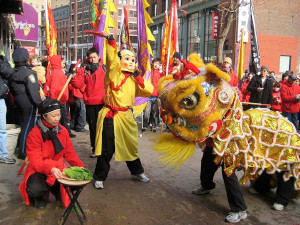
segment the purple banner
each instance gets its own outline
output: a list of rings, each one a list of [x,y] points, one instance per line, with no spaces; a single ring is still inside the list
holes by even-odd
[[[15,38],[18,40],[34,41],[38,42],[38,14],[36,10],[30,5],[24,2],[23,3],[23,15],[15,15],[15,22],[14,26],[15,32]]]
[[[108,4],[107,0],[103,1],[103,8],[100,17],[98,29],[97,31],[100,32],[104,32],[106,21],[107,12]],[[103,59],[103,55],[104,43],[105,38],[103,37],[95,36],[95,38],[94,42],[93,47],[97,48],[99,51],[99,55],[101,59]],[[100,2],[99,4],[101,4]]]
[[[146,30],[145,17],[144,13],[143,2],[142,0],[138,0],[137,5],[137,25],[138,45],[138,54],[137,52],[138,68],[143,71],[142,72],[143,76],[145,73],[147,68],[147,64],[150,63],[150,59],[147,46],[148,43]]]

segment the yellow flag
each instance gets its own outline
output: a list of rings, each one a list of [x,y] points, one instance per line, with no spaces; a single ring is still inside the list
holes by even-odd
[[[244,58],[244,45],[243,41],[244,33],[244,28],[242,28],[240,44],[240,48],[239,52],[238,61],[237,76],[239,81],[242,79],[243,75]]]

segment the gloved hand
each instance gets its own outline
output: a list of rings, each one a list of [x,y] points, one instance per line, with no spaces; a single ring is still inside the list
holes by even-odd
[[[111,34],[106,37],[108,41],[109,40],[114,40],[113,34]]]
[[[136,69],[132,74],[132,75],[134,78],[138,76],[140,73],[139,69]]]
[[[297,101],[298,100],[300,99],[300,94],[297,94],[296,97]]]

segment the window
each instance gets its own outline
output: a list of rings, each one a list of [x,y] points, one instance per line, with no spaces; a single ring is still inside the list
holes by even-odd
[[[89,0],[85,0],[84,3],[85,6],[89,6]]]
[[[78,32],[81,32],[82,30],[82,25],[78,25]]]
[[[71,38],[71,43],[74,44],[74,38]]]
[[[93,43],[94,41],[94,36],[90,36],[90,43]]]
[[[129,17],[137,17],[137,14],[135,10],[129,10]]]
[[[281,73],[285,73],[286,71],[290,71],[291,65],[291,56],[280,56],[280,65],[279,72]]]
[[[157,15],[157,3],[154,3],[152,6],[152,14],[150,15],[155,16]]]
[[[44,9],[44,5],[42,3],[42,9]]]
[[[118,11],[118,16],[122,16],[122,14],[123,10],[119,8]]]
[[[88,12],[84,12],[84,19],[88,19],[89,17],[89,13]]]
[[[137,30],[137,24],[135,23],[129,23],[129,29],[132,30]]]
[[[166,9],[166,0],[162,0],[161,3],[162,1],[162,13],[165,13]]]
[[[75,3],[72,3],[71,5],[71,9],[74,10],[75,8]]]
[[[71,32],[74,33],[74,26],[71,27]]]
[[[122,28],[121,27],[121,23],[122,22],[118,21],[118,29]]]
[[[129,4],[132,5],[136,5],[136,0],[130,0]]]
[[[78,2],[78,8],[82,8],[82,2]]]
[[[199,53],[200,53],[200,37],[199,39],[200,33],[200,23],[201,13],[197,12],[192,14],[191,14],[188,21],[188,54],[190,54],[194,52]]]
[[[81,20],[82,18],[82,13],[79,13],[78,16],[77,20]]]
[[[127,0],[119,0],[119,4],[127,4]]]
[[[137,43],[137,36],[130,36],[131,43]]]
[[[82,37],[77,37],[77,43],[80,44],[82,43]]]
[[[84,24],[84,30],[89,30],[89,25],[88,24]]]
[[[88,43],[88,36],[84,36],[84,43]]]
[[[182,4],[182,0],[177,0],[177,1],[179,8]]]
[[[74,22],[74,15],[71,15],[71,21]]]

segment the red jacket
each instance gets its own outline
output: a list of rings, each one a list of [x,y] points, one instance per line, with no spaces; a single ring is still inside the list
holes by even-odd
[[[50,87],[46,95],[53,99],[57,99],[64,86],[67,81],[67,78],[61,67],[61,56],[59,55],[55,55],[50,58],[50,63],[51,67],[50,74],[49,78],[48,78],[46,86]],[[60,99],[61,104],[65,104],[67,101],[69,97],[69,92],[68,88],[66,88],[61,98]]]
[[[275,93],[273,89],[273,99],[272,110],[281,112],[282,110],[281,103],[282,99],[281,101],[281,96],[280,91],[276,92]],[[279,103],[278,101],[279,99]]]
[[[85,88],[83,94],[83,99],[85,104],[88,105],[95,105],[104,104],[105,90],[105,86],[104,82],[105,72],[103,69],[103,64],[100,60],[100,64],[98,69],[92,74],[88,71],[83,68],[84,69],[78,69],[77,72],[76,76],[71,81],[71,83],[74,88],[81,89],[85,86]]]
[[[234,87],[238,87],[238,80],[237,76],[235,72],[230,71],[229,74],[231,78],[229,82],[227,82],[231,85],[230,86]]]
[[[159,79],[164,75],[158,71],[160,70],[156,70],[152,69],[151,72],[151,82],[154,88],[153,91],[152,95],[153,97],[157,97],[158,95],[157,86]]]
[[[242,83],[240,90],[242,94],[242,102],[249,102],[251,92],[247,90],[247,89],[249,82],[246,81]]]
[[[51,186],[55,184],[56,178],[52,175],[51,170],[54,166],[62,171],[64,168],[68,168],[67,164],[65,164],[63,160],[67,161],[71,166],[85,167],[84,163],[80,160],[75,151],[68,132],[66,128],[60,125],[59,126],[60,128],[58,132],[57,136],[61,143],[64,148],[61,152],[55,154],[54,146],[51,140],[46,140],[44,143],[42,136],[40,128],[36,126],[31,130],[27,137],[26,146],[26,153],[28,157],[29,163],[26,169],[23,180],[19,187],[20,192],[23,199],[26,203],[26,205],[30,205],[29,197],[26,191],[28,177],[37,172],[43,174],[47,176],[46,182]],[[66,207],[69,205],[70,201],[65,190],[61,185],[60,192],[61,190],[61,196],[63,203]]]
[[[299,94],[300,94],[300,88],[298,84],[294,84],[292,85],[288,82],[286,82],[285,85],[284,84],[281,88],[280,94],[281,92],[282,105],[281,103],[282,108],[282,112],[293,113],[298,113],[299,111],[299,104],[296,100],[296,95]]]

